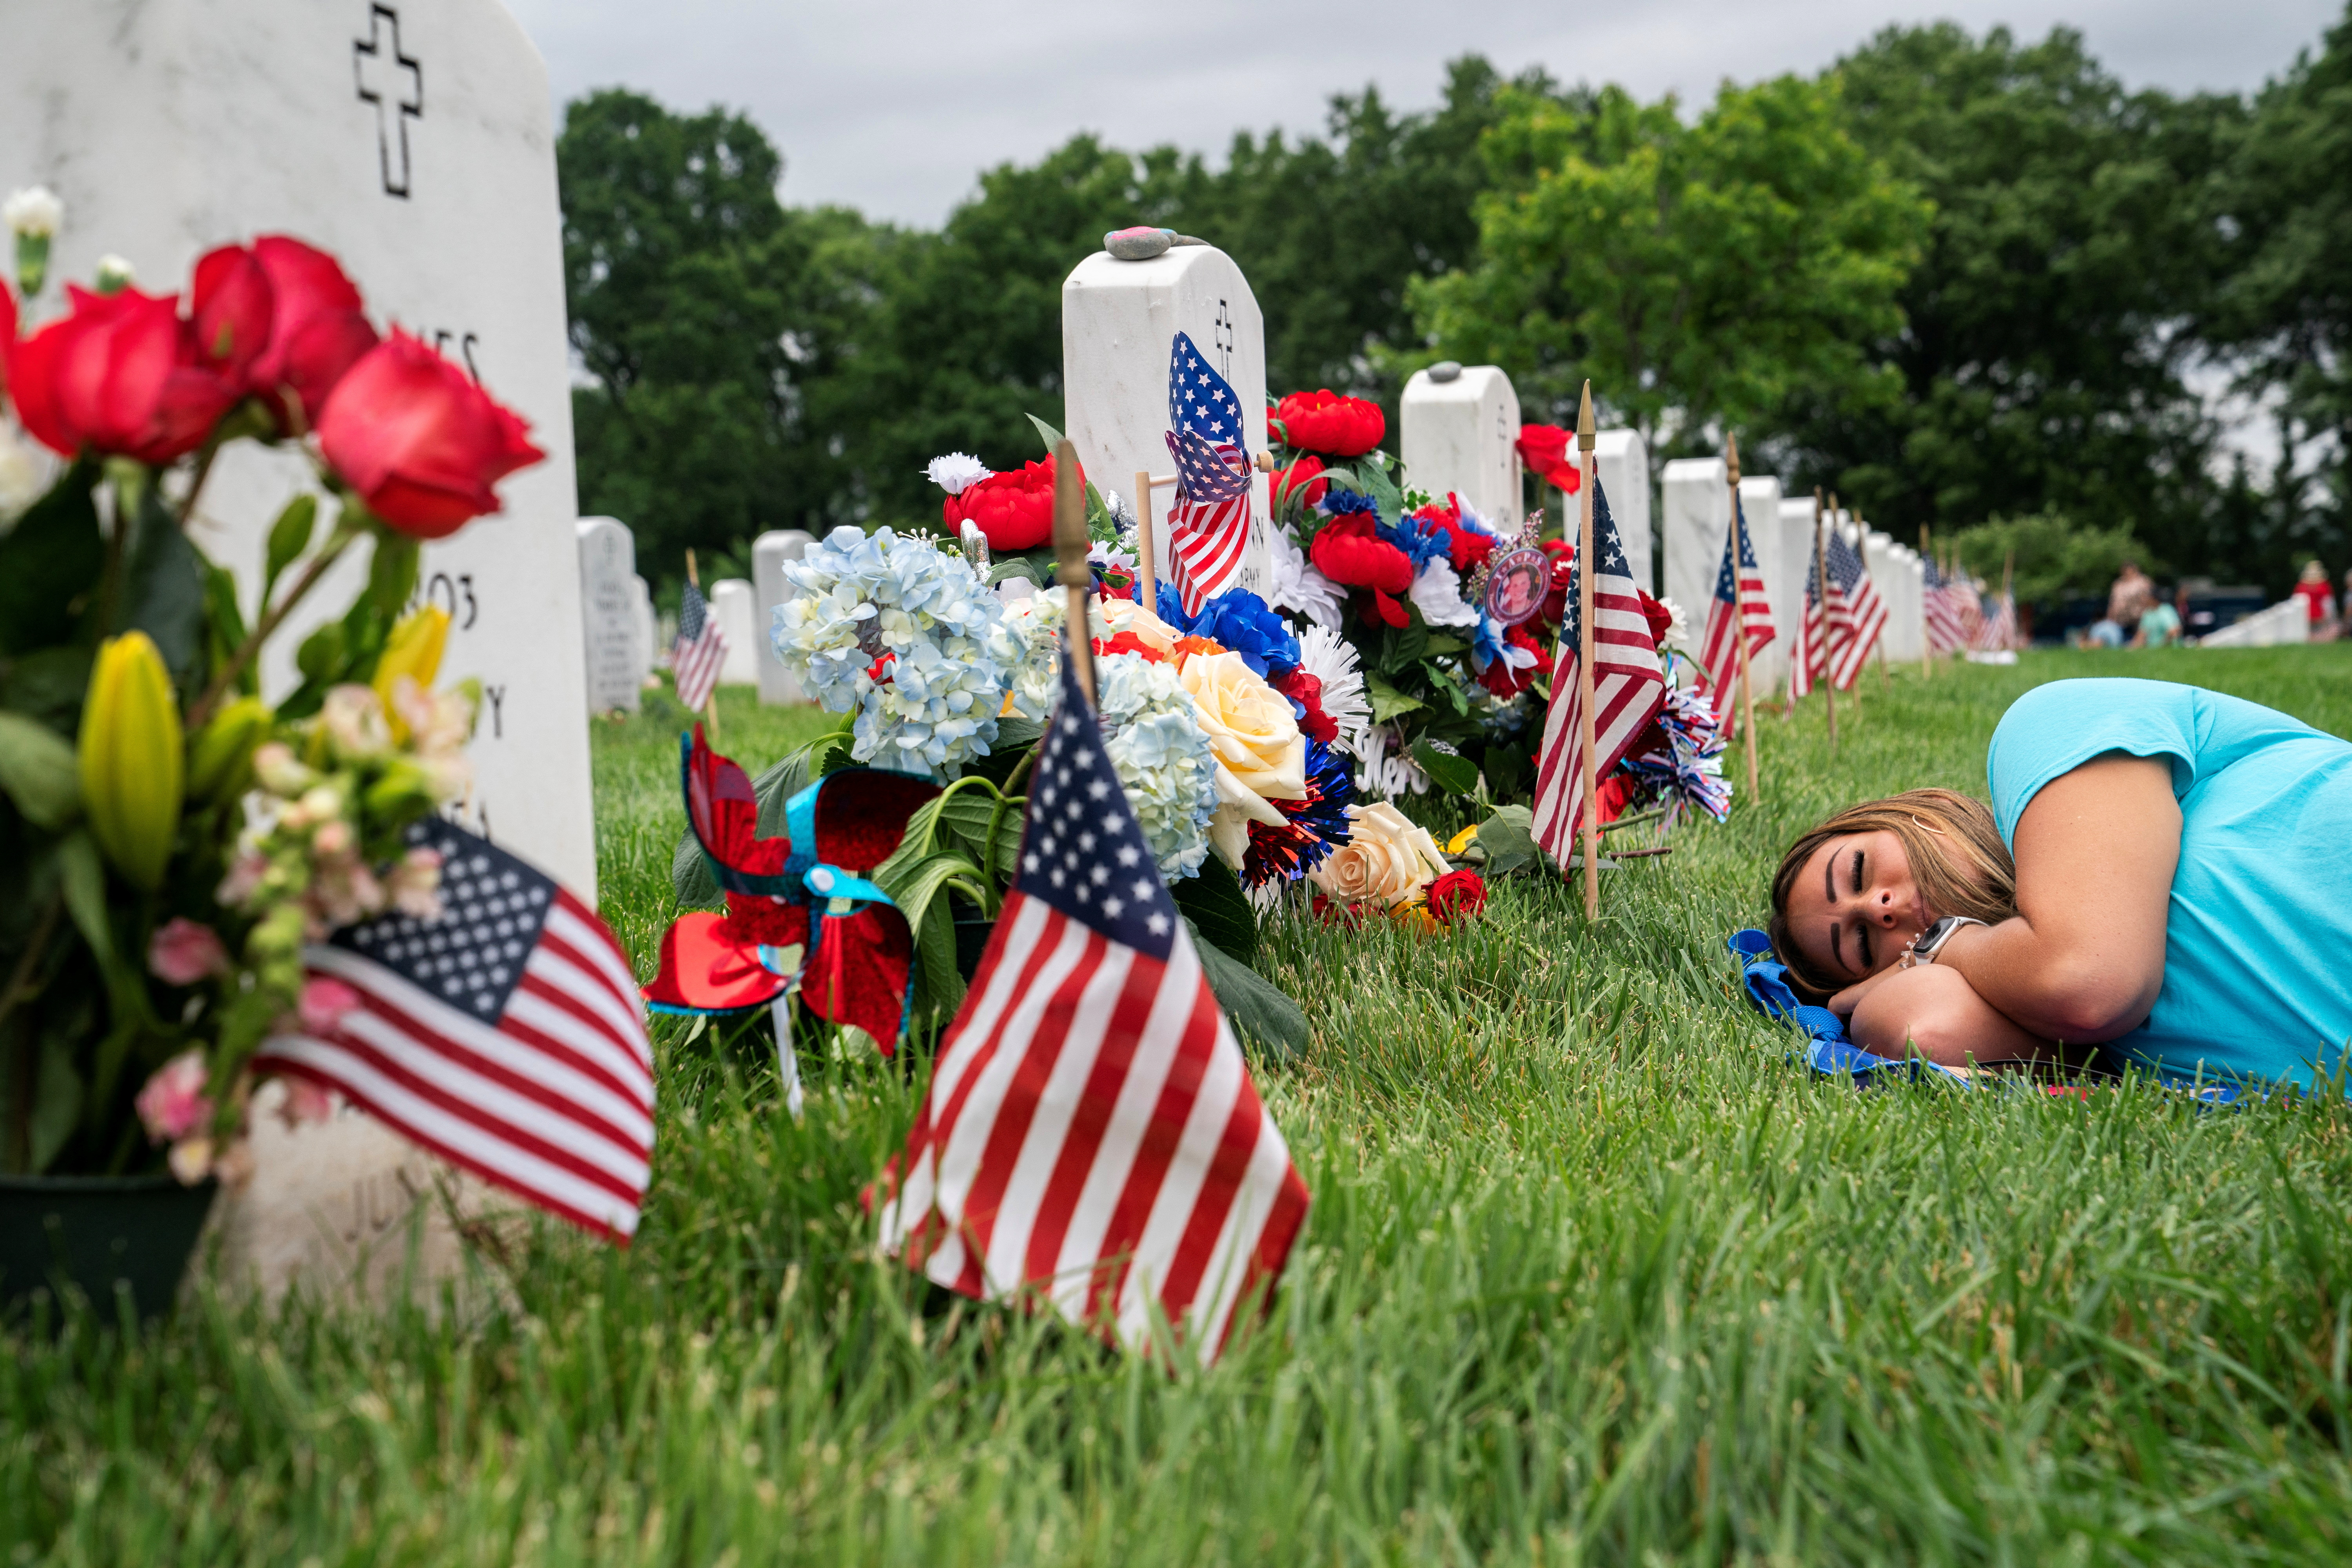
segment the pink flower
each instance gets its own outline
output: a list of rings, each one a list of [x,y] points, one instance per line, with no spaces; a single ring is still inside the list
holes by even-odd
[[[441,878],[442,858],[438,850],[421,847],[410,849],[387,875],[386,885],[393,906],[404,914],[419,921],[438,920],[444,912],[438,891]]]
[[[332,1118],[339,1101],[334,1092],[307,1079],[288,1074],[282,1077],[287,1091],[278,1113],[289,1130],[305,1123],[322,1123]]]
[[[361,999],[355,989],[343,982],[322,976],[314,975],[305,979],[298,1005],[302,1026],[315,1032],[325,1032],[336,1027],[344,1015],[359,1005]]]
[[[258,889],[269,868],[268,860],[256,850],[247,849],[238,853],[215,891],[215,900],[225,906],[236,909],[244,906]]]
[[[174,1142],[168,1154],[168,1165],[174,1176],[183,1185],[194,1186],[213,1171],[215,1142],[208,1136],[193,1136]]]
[[[134,1100],[135,1110],[153,1142],[179,1142],[213,1119],[214,1106],[204,1093],[209,1075],[201,1052],[192,1048],[172,1058],[148,1079]]]
[[[184,917],[174,917],[153,931],[147,958],[152,973],[169,985],[187,986],[227,970],[227,954],[218,936],[212,929]]]

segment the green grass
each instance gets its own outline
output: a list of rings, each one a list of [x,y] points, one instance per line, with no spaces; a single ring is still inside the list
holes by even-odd
[[[1732,1002],[1721,938],[1754,918],[1777,847],[1832,805],[1916,783],[1982,790],[1983,745],[2005,701],[2038,680],[2095,671],[2200,679],[2352,734],[2352,648],[2027,658],[2019,667],[1869,679],[1834,758],[1812,711],[1763,727],[1769,799],[1681,834],[1675,855],[1612,876],[1596,927],[1562,886],[1500,886],[1485,921],[1445,937],[1284,926],[1268,964],[1315,1022],[1311,1058],[1258,1077],[1316,1197],[1266,1324],[1211,1373],[1170,1373],[1032,1318],[950,1303],[868,1250],[856,1194],[904,1135],[916,1090],[868,1060],[817,1064],[804,1124],[782,1115],[765,1054],[663,1023],[657,1181],[639,1241],[625,1254],[537,1225],[502,1305],[375,1312],[200,1300],[165,1329],[7,1342],[0,1385],[0,1551],[10,1563],[1052,1563],[2342,1561],[2352,1542],[2352,1115],[2332,1100],[2203,1114],[2140,1088],[2079,1101],[1919,1086],[1862,1093],[1790,1065],[1787,1040]],[[667,914],[667,862],[678,827],[673,732],[649,720],[596,728],[604,907],[644,965]],[[809,723],[729,696],[726,739],[747,763],[770,758]]]

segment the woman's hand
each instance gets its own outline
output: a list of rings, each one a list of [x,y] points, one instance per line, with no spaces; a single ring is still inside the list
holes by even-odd
[[[1863,1001],[1887,982],[1905,971],[1890,965],[1834,994],[1825,1005],[1841,1019],[1851,1019]]]

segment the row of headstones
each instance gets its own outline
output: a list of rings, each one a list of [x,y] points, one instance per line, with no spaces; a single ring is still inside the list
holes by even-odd
[[[634,535],[625,523],[608,516],[577,521],[586,703],[589,713],[640,711],[643,688],[667,652],[646,580],[635,571]],[[757,686],[761,703],[790,704],[805,700],[797,681],[780,661],[767,635],[775,608],[794,593],[782,570],[787,563],[799,559],[814,540],[803,531],[765,531],[753,543],[753,579],[722,578],[710,584],[706,598],[727,644],[720,684]]]

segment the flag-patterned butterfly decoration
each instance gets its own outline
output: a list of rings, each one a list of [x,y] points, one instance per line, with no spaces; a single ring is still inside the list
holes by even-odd
[[[1173,337],[1170,372],[1168,446],[1177,466],[1178,485],[1169,515],[1171,546],[1170,573],[1187,615],[1197,615],[1206,600],[1223,590],[1242,563],[1250,524],[1252,471],[1245,440],[1249,416],[1229,384],[1208,362],[1187,333],[1179,331]]]
[[[436,817],[411,826],[406,842],[441,856],[440,914],[428,919],[397,912],[352,925],[302,952],[309,984],[302,1016],[263,1044],[254,1066],[335,1090],[414,1142],[546,1210],[625,1244],[635,1232],[647,1184],[653,1140],[654,1079],[651,1051],[629,959],[599,917],[549,876],[473,834]],[[326,1016],[321,994],[341,1004]]]
[[[1606,778],[1649,725],[1667,693],[1654,636],[1604,493],[1594,478],[1594,623],[1593,679],[1595,779]],[[1536,841],[1564,868],[1576,849],[1583,821],[1584,789],[1582,708],[1577,676],[1581,646],[1579,574],[1588,564],[1579,559],[1571,568],[1538,771],[1532,827]]]
[[[939,1284],[982,1300],[1036,1295],[1073,1324],[1100,1330],[1133,1349],[1149,1339],[1156,1314],[1171,1328],[1184,1354],[1204,1364],[1216,1359],[1255,1289],[1278,1275],[1307,1210],[1308,1194],[1255,1087],[1108,757],[1096,715],[1065,664],[1060,704],[1040,745],[1016,876],[959,1015],[946,1036],[906,1148],[878,1182],[882,1245]]]

